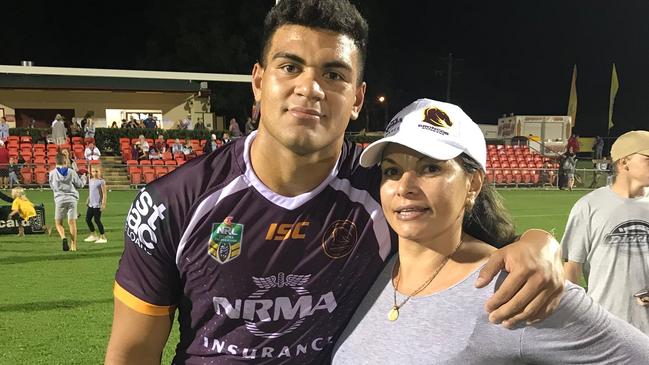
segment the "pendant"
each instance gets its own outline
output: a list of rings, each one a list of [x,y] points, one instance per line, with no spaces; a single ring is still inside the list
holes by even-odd
[[[395,321],[398,319],[399,315],[399,310],[397,306],[393,306],[391,310],[389,311],[388,315],[388,319],[391,321]]]

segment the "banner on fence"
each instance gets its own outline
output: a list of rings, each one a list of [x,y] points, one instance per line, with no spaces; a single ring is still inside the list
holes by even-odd
[[[25,234],[38,234],[46,232],[44,228],[46,222],[45,219],[45,210],[43,204],[35,206],[37,216],[32,219],[34,220],[24,221],[19,219],[15,216],[11,218],[8,217],[11,212],[11,206],[0,206],[0,234],[18,234],[18,225],[22,224],[24,228]]]

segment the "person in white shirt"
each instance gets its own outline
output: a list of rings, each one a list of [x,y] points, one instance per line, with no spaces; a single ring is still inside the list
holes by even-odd
[[[84,152],[84,156],[86,160],[99,160],[101,155],[100,151],[99,150],[94,144],[95,143],[88,143],[86,147]]]

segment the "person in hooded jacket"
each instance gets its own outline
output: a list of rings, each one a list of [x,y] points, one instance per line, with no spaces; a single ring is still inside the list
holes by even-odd
[[[56,229],[62,241],[62,247],[63,251],[77,251],[77,228],[76,221],[78,217],[77,206],[79,195],[77,189],[85,186],[86,180],[85,176],[80,178],[76,171],[68,166],[69,160],[61,153],[56,154],[56,168],[49,172],[49,183],[54,195],[55,207],[55,219]],[[63,225],[63,218],[67,216],[70,235],[70,243],[68,244],[65,229]]]

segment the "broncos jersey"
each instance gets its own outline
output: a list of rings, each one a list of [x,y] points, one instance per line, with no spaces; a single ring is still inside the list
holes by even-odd
[[[328,363],[334,343],[388,259],[396,249],[396,236],[390,230],[379,203],[378,192],[380,177],[378,169],[361,168],[358,162],[360,151],[353,143],[345,142],[336,165],[324,181],[312,191],[293,197],[278,195],[265,186],[255,174],[250,162],[250,146],[256,135],[252,134],[204,156],[191,160],[180,168],[148,185],[139,192],[130,208],[125,225],[125,247],[116,276],[114,296],[135,311],[154,316],[167,315],[177,310],[180,334],[174,364],[309,364]]]

